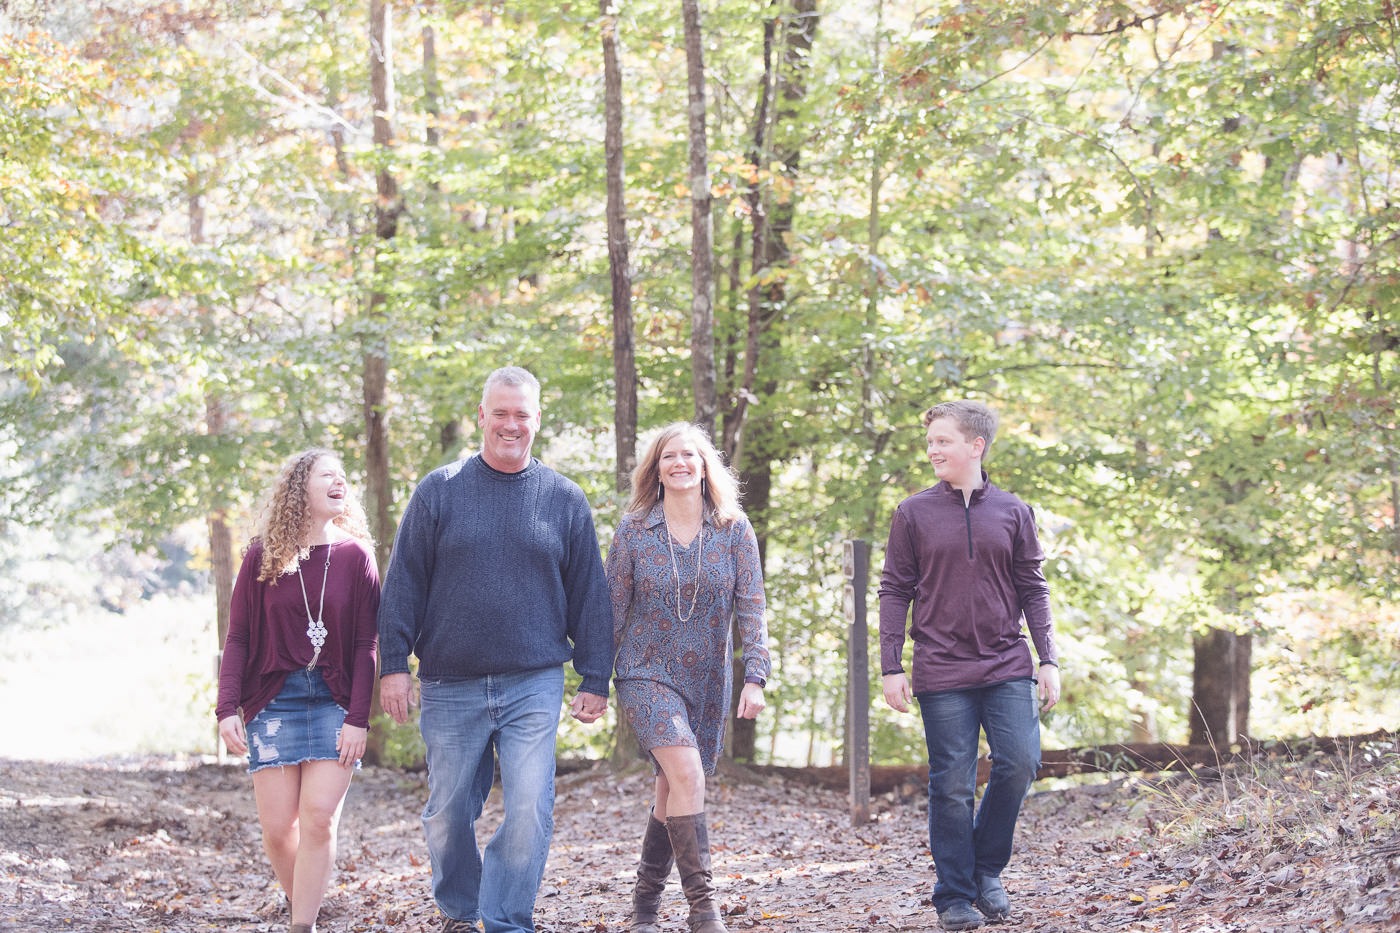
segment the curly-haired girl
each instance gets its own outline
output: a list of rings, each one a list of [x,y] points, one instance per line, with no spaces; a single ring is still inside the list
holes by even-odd
[[[229,627],[221,664],[216,712],[221,737],[232,754],[247,755],[266,852],[291,906],[291,933],[312,933],[333,870],[338,820],[351,777],[365,748],[376,657],[380,587],[373,547],[363,510],[349,489],[340,459],[330,451],[316,447],[288,460],[268,497],[233,589]]]

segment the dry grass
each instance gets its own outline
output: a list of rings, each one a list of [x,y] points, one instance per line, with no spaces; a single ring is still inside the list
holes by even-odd
[[[1145,820],[1159,846],[1159,856],[1180,868],[1189,891],[1178,900],[1184,905],[1194,902],[1237,908],[1275,907],[1279,930],[1292,928],[1291,921],[1307,916],[1312,929],[1383,930],[1400,928],[1400,741],[1395,739],[1359,746],[1346,756],[1315,756],[1302,759],[1261,758],[1206,771],[1191,771],[1144,784]]]

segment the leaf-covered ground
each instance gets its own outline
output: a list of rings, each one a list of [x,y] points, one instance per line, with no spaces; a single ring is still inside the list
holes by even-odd
[[[1393,744],[1375,754],[1266,767],[1193,779],[1128,779],[1035,792],[1024,811],[1015,861],[1004,877],[1015,907],[1011,922],[990,928],[1011,931],[1377,931],[1400,929],[1400,759]],[[61,764],[0,760],[0,931],[284,931],[282,901],[262,854],[248,778],[237,765],[172,762]],[[731,929],[766,931],[928,931],[937,927],[928,899],[933,881],[920,796],[878,798],[871,823],[853,829],[844,796],[791,780],[727,773],[709,795],[716,874]],[[418,815],[427,791],[422,774],[368,768],[355,779],[343,822],[338,870],[318,928],[325,933],[437,930]],[[540,931],[623,931],[649,781],[640,772],[619,776],[600,767],[559,777],[555,840],[536,914]],[[681,896],[671,885],[663,921],[669,930],[685,930]],[[489,832],[497,801],[494,794],[484,821]]]

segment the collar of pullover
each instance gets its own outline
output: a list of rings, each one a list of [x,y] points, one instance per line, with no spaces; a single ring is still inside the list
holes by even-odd
[[[509,482],[521,481],[533,473],[540,465],[538,460],[532,457],[526,467],[519,471],[512,473],[499,471],[489,465],[479,453],[472,457],[472,461],[484,475],[496,481]]]
[[[964,502],[963,492],[945,481],[940,481],[933,489],[935,494],[948,498],[956,499],[960,505]],[[969,502],[976,502],[985,497],[989,491],[995,488],[990,482],[987,474],[984,470],[981,474],[982,482],[980,488],[974,489]]]

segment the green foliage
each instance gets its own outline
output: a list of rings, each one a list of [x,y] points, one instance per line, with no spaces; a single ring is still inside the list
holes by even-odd
[[[1313,723],[1283,695],[1308,695],[1315,709],[1364,709],[1395,676],[1388,642],[1370,640],[1355,606],[1386,606],[1398,584],[1396,398],[1400,396],[1395,139],[1396,24],[1361,0],[1203,5],[1154,3],[845,4],[822,9],[800,99],[787,99],[769,151],[753,153],[765,17],[793,11],[724,2],[706,7],[721,393],[735,391],[747,357],[749,302],[759,288],[781,281],[783,298],[762,335],[757,396],[738,465],[773,464],[775,487],[764,528],[776,672],[759,749],[788,760],[839,752],[845,699],[838,549],[846,537],[882,544],[892,506],[929,482],[918,413],[952,394],[989,400],[1004,413],[988,472],[1038,509],[1065,661],[1066,704],[1046,722],[1051,738],[1071,744],[1181,731],[1186,720],[1192,630],[1204,622],[1258,633],[1267,723]],[[361,457],[363,353],[388,348],[392,480],[400,503],[421,473],[469,448],[480,381],[496,365],[519,362],[544,377],[546,420],[539,447],[594,497],[604,547],[619,504],[611,491],[612,335],[603,211],[601,54],[596,9],[550,3],[396,5],[394,145],[387,155],[372,148],[364,9],[320,0],[271,5],[212,1],[188,4],[36,4],[0,32],[0,440],[5,522],[114,527],[139,546],[220,509],[241,517],[282,455],[315,442]],[[618,8],[641,430],[689,415],[689,214],[684,57],[678,8],[648,1]],[[793,212],[786,263],[752,269],[751,189],[769,214]],[[916,758],[921,735],[878,703],[872,721],[880,760]],[[392,246],[374,244],[375,169],[392,171],[403,206]],[[371,284],[387,297],[383,318],[363,313]],[[437,59],[424,60],[423,27],[433,27]],[[566,741],[592,751],[605,740],[570,733]]]
[[[416,717],[402,725],[395,724],[389,717],[381,713],[375,717],[372,728],[384,731],[385,739],[382,749],[380,765],[396,768],[413,768],[422,766],[426,758],[426,750],[417,723]]]

